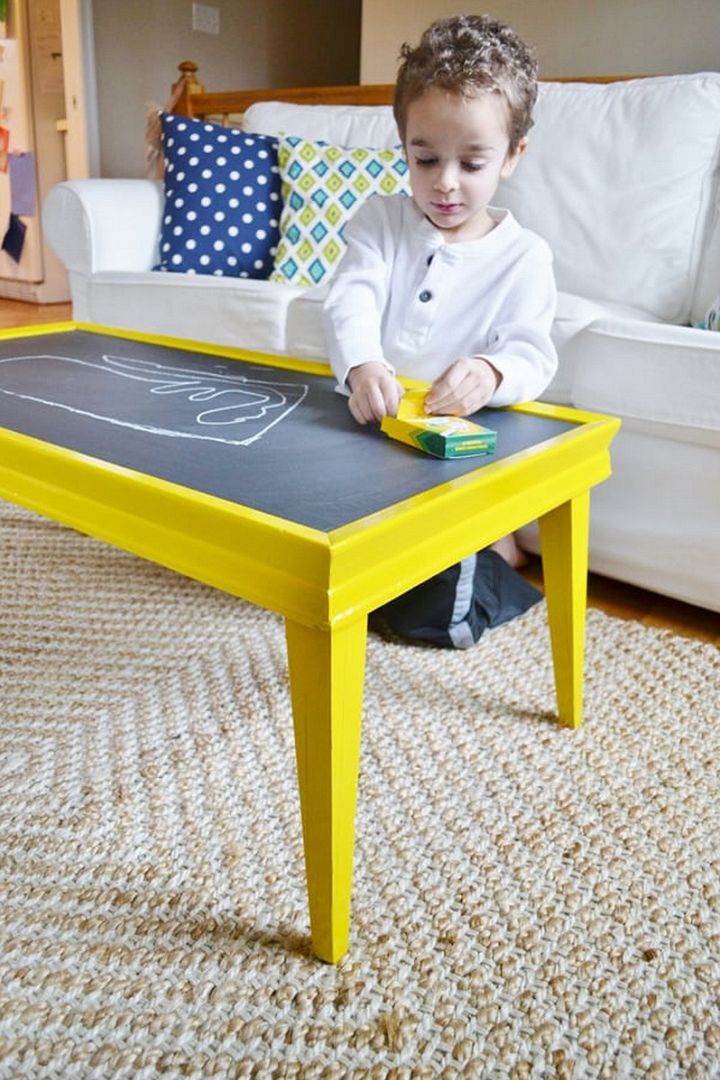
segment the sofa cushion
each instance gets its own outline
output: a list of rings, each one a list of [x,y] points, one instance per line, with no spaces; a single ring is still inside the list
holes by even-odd
[[[165,161],[165,203],[160,236],[160,261],[154,270],[264,279],[270,275],[279,238],[280,180],[277,159],[277,140],[162,112],[162,136]]]
[[[271,280],[309,286],[318,284],[332,273],[345,249],[344,230],[347,222],[362,203],[372,195],[409,194],[408,168],[401,149],[345,148],[292,136],[280,138],[279,160],[282,183],[283,206],[280,227],[281,235]]]
[[[392,148],[401,142],[390,106],[302,105],[273,101],[253,104],[245,113],[243,126],[246,131],[260,132],[269,135],[292,135],[345,147],[361,147]]]
[[[593,300],[559,291],[556,315],[552,328],[552,338],[558,354],[559,365],[553,379],[540,396],[540,400],[556,404],[573,405],[573,386],[575,367],[583,353],[586,341],[585,332],[592,323],[607,317],[645,323],[658,321],[651,313],[625,304]]]
[[[665,434],[636,431],[624,424],[611,446],[612,476],[592,490],[590,542],[590,569],[595,572],[720,612],[720,575],[717,571],[717,492],[720,488],[720,455],[716,448],[668,439]],[[540,552],[537,524],[520,529],[520,543],[528,550]]]
[[[92,286],[87,295],[84,317],[95,324],[129,328],[139,331],[224,345],[266,353],[286,354],[286,328],[288,307],[303,290],[290,286],[249,279],[239,283],[237,279],[186,274],[159,274],[148,271],[143,273],[104,272],[93,275]]]
[[[622,418],[624,426],[671,439],[720,447],[720,339],[716,333],[671,325],[608,317],[599,319],[582,331],[577,340],[577,356],[573,366],[572,403],[575,407],[613,414]]]
[[[315,359],[327,360],[327,349],[323,321],[323,305],[329,289],[329,282],[316,287],[294,290],[296,294],[288,306],[286,325],[286,348],[289,355]]]
[[[632,80],[605,85],[545,83],[541,86],[527,152],[511,179],[502,185],[495,201],[512,209],[519,221],[544,236],[553,248],[559,289],[599,300],[637,304],[669,322],[689,323],[703,249],[712,233],[720,140],[720,74],[704,73]],[[713,296],[705,296],[704,311]]]

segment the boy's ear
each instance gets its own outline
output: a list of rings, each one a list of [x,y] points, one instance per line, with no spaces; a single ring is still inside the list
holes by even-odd
[[[519,142],[517,146],[513,152],[508,154],[501,170],[501,179],[508,179],[512,174],[521,158],[527,149],[528,143],[527,137],[523,137]]]

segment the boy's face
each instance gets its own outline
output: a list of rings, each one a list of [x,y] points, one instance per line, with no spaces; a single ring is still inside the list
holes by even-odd
[[[524,139],[513,154],[509,153],[507,109],[504,99],[500,94],[487,91],[468,98],[433,87],[407,105],[405,145],[414,200],[421,211],[443,234],[447,243],[481,238],[492,229],[494,223],[486,211],[500,182],[511,175],[526,146]]]

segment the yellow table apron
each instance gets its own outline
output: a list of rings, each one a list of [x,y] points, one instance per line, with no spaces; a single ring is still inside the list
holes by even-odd
[[[368,612],[518,527],[539,518],[544,576],[560,722],[572,728],[581,724],[589,507],[590,488],[610,475],[609,445],[620,424],[616,419],[535,402],[508,410],[517,415],[564,422],[564,431],[500,459],[475,458],[464,473],[327,531],[291,520],[28,434],[0,418],[0,496],[193,578],[281,614],[285,621],[313,950],[323,961],[336,962],[347,950]],[[74,323],[65,323],[0,333],[0,346],[14,354],[19,344],[39,355],[47,342],[71,341],[73,333],[100,335],[127,352],[129,342],[172,351],[174,359],[198,351],[235,373],[238,362],[331,378],[328,367],[309,362]],[[18,414],[41,401],[37,392],[3,391],[3,362],[0,354],[0,398]],[[418,452],[387,440],[387,453],[404,455],[407,462]],[[63,404],[65,424],[73,423],[72,409]]]

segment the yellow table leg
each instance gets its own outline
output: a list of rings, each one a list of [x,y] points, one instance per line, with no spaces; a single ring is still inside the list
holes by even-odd
[[[565,725],[576,729],[582,722],[583,668],[587,583],[589,511],[589,492],[584,492],[540,518],[540,533],[544,579],[551,639],[559,719]]]
[[[294,722],[296,751],[313,950],[320,959],[333,963],[340,959],[348,946],[353,859],[355,815],[358,778],[367,624],[365,616],[334,629],[320,630],[285,620]]]

